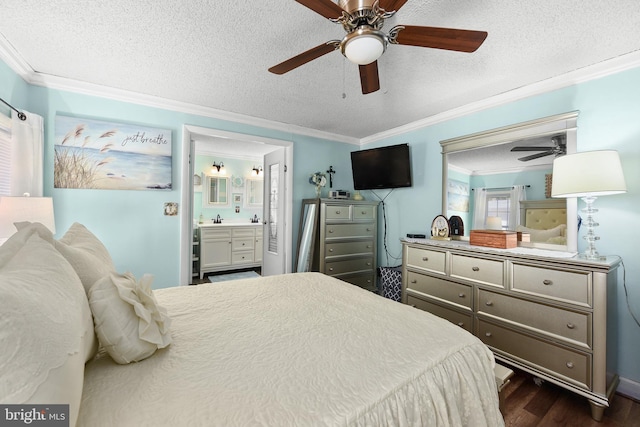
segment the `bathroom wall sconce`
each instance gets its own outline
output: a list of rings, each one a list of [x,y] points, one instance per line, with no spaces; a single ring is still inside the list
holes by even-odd
[[[263,175],[263,170],[262,166],[261,166],[258,167],[254,166],[251,171],[251,175],[255,177],[258,177]]]
[[[226,172],[223,162],[218,163],[214,162],[212,166],[211,172],[214,174],[218,174],[217,173],[221,174],[225,174]]]

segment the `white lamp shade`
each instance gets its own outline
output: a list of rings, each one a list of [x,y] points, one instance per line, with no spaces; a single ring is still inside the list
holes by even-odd
[[[600,151],[583,152],[562,156],[553,160],[552,197],[566,198],[591,196],[595,197],[605,195],[617,194],[626,192],[626,185],[618,152],[614,150],[604,150]]]
[[[42,223],[55,234],[55,222],[52,198],[48,197],[0,197],[0,238],[7,238],[14,234],[17,230],[13,223],[25,221]]]
[[[380,38],[372,35],[360,35],[347,41],[344,50],[344,55],[353,63],[361,65],[366,65],[375,61],[383,54],[385,46]]]
[[[489,216],[486,220],[486,225],[487,229],[492,230],[501,230],[502,228],[502,218],[500,217]]]

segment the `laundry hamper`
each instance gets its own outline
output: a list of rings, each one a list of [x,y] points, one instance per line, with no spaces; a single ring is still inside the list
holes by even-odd
[[[400,265],[395,267],[378,267],[378,273],[381,279],[380,281],[383,297],[399,302],[401,301],[402,279],[402,270]]]

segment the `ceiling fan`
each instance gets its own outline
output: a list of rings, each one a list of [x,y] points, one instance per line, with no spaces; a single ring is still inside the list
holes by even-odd
[[[513,147],[510,151],[514,152],[535,151],[541,151],[538,153],[523,157],[517,159],[524,162],[547,156],[551,155],[555,155],[557,157],[566,154],[566,135],[561,134],[552,137],[551,140],[554,143],[554,147],[546,146],[548,147],[528,146],[519,146]]]
[[[400,25],[393,27],[386,35],[381,29],[386,19],[392,17],[408,0],[339,0],[339,5],[330,0],[295,0],[298,2],[335,23],[340,23],[347,33],[342,40],[332,40],[315,47],[270,68],[269,71],[276,74],[283,74],[335,50],[339,48],[345,57],[359,66],[361,85],[363,95],[374,92],[380,89],[377,60],[384,52],[388,44],[408,45],[465,52],[475,52],[487,37],[487,32],[434,27]]]

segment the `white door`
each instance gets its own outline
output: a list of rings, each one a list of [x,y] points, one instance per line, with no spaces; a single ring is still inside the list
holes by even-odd
[[[282,274],[286,272],[285,236],[285,220],[286,216],[285,207],[286,194],[285,177],[286,172],[285,157],[285,148],[280,148],[265,155],[264,160],[263,236],[263,259],[261,272],[263,276]]]

